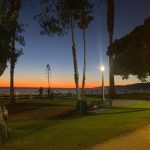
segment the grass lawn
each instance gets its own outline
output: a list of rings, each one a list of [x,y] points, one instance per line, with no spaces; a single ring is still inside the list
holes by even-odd
[[[31,108],[36,106],[41,108],[20,112],[20,117],[22,112],[23,113],[22,117],[26,119],[17,121],[17,118],[12,121],[10,120],[8,124],[11,129],[12,129],[10,141],[5,145],[0,145],[0,150],[45,150],[49,149],[52,150],[79,150],[90,149],[94,145],[105,141],[115,136],[123,134],[134,130],[140,127],[150,124],[150,101],[134,101],[134,103],[130,103],[123,105],[117,105],[120,107],[115,107],[112,109],[100,111],[97,111],[97,113],[90,113],[85,116],[80,116],[74,115],[69,117],[63,118],[65,117],[45,118],[43,119],[38,117],[41,113],[40,109],[46,114],[44,115],[50,115],[43,109],[48,108],[57,108],[56,111],[63,107],[63,109],[69,106],[73,106],[75,104],[75,100],[70,101],[68,100],[59,100],[54,102],[50,102],[44,101],[40,102],[35,101],[22,104],[21,102],[16,108],[25,106],[28,107],[30,106]],[[32,114],[31,112],[37,111],[38,116],[31,118]],[[24,117],[26,112],[26,115],[29,117]],[[117,102],[113,102],[118,104],[118,99]],[[12,111],[12,113],[18,113]],[[39,106],[42,102],[41,107]],[[91,98],[89,101],[93,100]],[[10,108],[12,107],[8,105]]]

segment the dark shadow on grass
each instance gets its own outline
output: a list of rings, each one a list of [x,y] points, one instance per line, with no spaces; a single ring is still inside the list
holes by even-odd
[[[63,120],[65,119],[72,120],[82,118],[89,116],[99,115],[103,116],[101,115],[112,115],[117,114],[115,115],[119,114],[132,113],[139,112],[150,111],[150,108],[135,108],[119,107],[114,107],[112,108],[107,108],[102,110],[98,109],[98,111],[92,112],[93,111],[88,111],[87,114],[83,115],[81,115],[77,114],[75,109],[73,110],[72,111],[72,112],[64,115],[60,115],[57,117],[51,119],[53,120],[61,120],[59,119]],[[118,112],[113,112],[116,111]]]
[[[64,122],[61,120],[55,121],[57,120],[53,121],[53,119],[50,120],[38,121],[37,121],[28,124],[28,123],[20,127],[15,128],[15,127],[10,130],[12,130],[10,134],[10,137],[9,142],[13,142],[19,139],[26,138],[24,137],[33,136],[31,135],[36,134],[47,128],[57,125],[62,123]]]
[[[55,107],[71,107],[71,106],[63,104],[54,104],[40,103],[32,103],[26,102],[28,103],[18,103],[14,105],[10,104],[7,105],[8,111],[9,109],[10,114],[20,113],[21,112],[25,112],[33,110],[36,110],[41,108],[52,107],[52,108]]]
[[[25,123],[23,126],[21,125],[17,127],[12,128],[11,139],[10,137],[10,142],[30,136],[36,133],[40,132],[45,129],[51,127],[52,127],[59,124],[63,124],[64,122],[64,120],[71,120],[78,119],[84,117],[96,115],[108,115],[119,114],[132,113],[136,112],[149,111],[150,109],[150,108],[137,108],[119,107],[112,107],[114,108],[104,109],[106,110],[99,112],[101,111],[93,112],[88,112],[87,115],[77,115],[75,109],[72,109],[71,111],[64,113],[61,114],[53,118],[48,119],[46,120],[36,121],[36,120],[30,123]],[[34,103],[33,107],[34,106],[36,110],[42,107],[48,107],[52,105],[50,104],[43,104],[41,107],[41,103]],[[31,104],[32,103],[26,103],[25,105],[21,103],[16,105],[17,108],[23,108],[21,107],[30,108],[31,106]],[[14,106],[13,109],[15,109]],[[18,124],[20,123],[19,121]],[[11,109],[11,106],[10,107]],[[32,109],[33,111],[33,108]]]
[[[9,142],[13,142],[19,139],[25,138],[26,137],[31,136],[36,133],[40,132],[45,129],[59,124],[59,125],[65,122],[63,121],[71,118],[74,116],[75,116],[75,110],[73,110],[71,111],[70,112],[59,115],[57,117],[48,119],[47,120],[37,121],[33,121],[33,123],[28,123],[20,127],[14,128],[12,128],[12,130],[10,134],[10,137]],[[22,123],[21,121],[20,123]]]
[[[109,107],[108,112],[105,112],[108,110],[101,110],[88,112],[89,115],[106,115],[117,114],[132,113],[136,112],[149,111],[150,109],[150,108],[129,108],[125,107],[127,108],[123,107],[120,107],[114,108],[114,106],[111,110]],[[113,112],[113,110],[116,110],[118,112]]]

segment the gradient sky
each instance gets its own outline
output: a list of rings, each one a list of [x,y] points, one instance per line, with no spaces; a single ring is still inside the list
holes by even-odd
[[[71,45],[71,36],[69,31],[65,37],[59,37],[55,36],[52,38],[46,36],[42,36],[39,34],[40,28],[38,24],[33,20],[33,16],[39,12],[39,5],[33,1],[34,4],[34,8],[26,6],[22,10],[20,16],[20,21],[30,26],[26,27],[26,32],[24,33],[26,44],[23,48],[24,54],[19,60],[15,70],[15,86],[22,87],[41,87],[39,86],[47,87],[46,72],[46,65],[50,63],[52,70],[52,87],[75,87],[74,83],[73,70],[73,63]],[[90,25],[87,31],[87,70],[86,87],[95,87],[101,85],[101,75],[99,70],[99,66],[102,62],[106,68],[105,75],[105,84],[108,85],[108,58],[106,54],[108,43],[107,22],[106,11],[106,5],[103,1],[99,7],[95,5],[94,11],[94,15],[95,19]],[[129,32],[137,26],[143,24],[144,19],[150,15],[150,0],[115,0],[115,20],[114,39],[119,38],[123,36]],[[80,29],[76,29],[76,33],[77,53],[80,78],[80,83],[82,78],[83,58],[83,44],[82,33]],[[132,76],[127,80],[123,80],[120,76],[115,77],[116,84],[128,84],[132,83],[139,82],[139,80]],[[8,67],[3,75],[0,80],[2,86],[9,86],[9,64]],[[99,0],[92,0],[92,2],[96,2]],[[150,78],[147,80],[150,81]]]

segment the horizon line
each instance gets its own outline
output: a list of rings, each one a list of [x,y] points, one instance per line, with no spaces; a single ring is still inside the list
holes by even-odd
[[[35,86],[32,87],[28,86],[30,87],[26,86],[16,86],[13,88],[40,88],[40,87],[44,88],[48,88],[49,87],[44,87],[40,86],[36,87],[38,86],[33,87]],[[74,87],[52,87],[50,88],[57,89],[65,89],[63,88],[68,89],[77,89]],[[134,84],[138,84],[141,82],[136,82],[138,83],[126,84],[119,84],[114,86],[125,86]],[[84,89],[97,88],[101,87],[103,86],[99,86],[95,87],[87,87]],[[10,86],[3,86],[1,87],[0,88],[10,88]],[[109,85],[107,85],[104,87],[109,87]],[[79,89],[83,89],[81,88],[83,87],[79,88]],[[150,83],[150,82],[148,82],[146,83]]]

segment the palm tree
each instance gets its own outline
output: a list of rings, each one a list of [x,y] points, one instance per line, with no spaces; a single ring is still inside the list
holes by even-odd
[[[74,67],[74,77],[76,89],[76,95],[78,100],[80,99],[79,80],[79,76],[77,58],[77,51],[75,37],[75,28],[76,26],[79,21],[79,15],[83,10],[85,8],[89,7],[89,3],[88,0],[56,0],[54,1],[48,0],[43,2],[49,4],[43,12],[38,15],[35,16],[35,19],[38,20],[39,23],[42,29],[41,33],[44,34],[51,36],[55,34],[56,34],[59,36],[64,35],[64,33],[67,33],[68,29],[71,30],[72,46],[73,61]]]
[[[76,88],[76,94],[78,101],[80,98],[79,83],[79,75],[78,70],[77,57],[77,53],[75,40],[74,27],[75,27],[73,22],[74,20],[73,21],[73,16],[71,16],[71,20],[70,24],[72,39],[72,52],[73,56],[74,68],[74,77]]]
[[[62,10],[62,12],[66,11],[62,16],[66,16],[64,18],[66,17],[65,21],[68,20],[67,22],[70,22],[71,33],[72,37],[72,49],[74,65],[74,76],[76,87],[76,91],[77,99],[80,100],[79,80],[78,66],[77,61],[77,52],[76,48],[75,39],[74,29],[76,25],[76,23],[77,21],[79,26],[82,30],[83,29],[84,48],[84,61],[83,74],[82,87],[81,96],[83,96],[84,86],[85,86],[86,70],[86,37],[85,33],[86,29],[88,26],[90,22],[93,18],[92,16],[88,16],[88,15],[90,12],[89,10],[94,6],[90,4],[88,0],[82,0],[84,1],[78,0],[80,1],[68,0],[64,0],[65,4]],[[66,10],[68,9],[68,13]],[[69,20],[67,19],[70,18]],[[88,11],[85,11],[86,10]],[[69,14],[66,14],[67,13]]]
[[[81,4],[79,0],[74,1],[76,0],[59,0],[57,4],[57,10],[60,18],[59,19],[59,23],[60,21],[63,27],[63,29],[64,31],[66,27],[70,29],[71,30],[72,46],[73,63],[74,65],[74,77],[76,89],[76,95],[78,100],[80,100],[80,96],[79,83],[79,74],[78,70],[77,55],[77,51],[75,39],[75,28],[79,18],[78,17],[79,11],[80,13],[81,7],[80,9],[82,2]]]
[[[78,20],[79,22],[79,18],[78,16],[81,11],[85,7],[85,3],[82,2],[84,1],[76,0],[77,1],[73,0],[62,0],[64,1],[60,1],[59,13],[61,18],[61,20],[66,27],[68,26],[71,30],[72,44],[72,53],[73,57],[74,71],[74,77],[76,89],[76,95],[78,100],[80,100],[80,96],[79,83],[79,74],[78,70],[77,55],[77,51],[75,39],[75,28],[77,24]]]
[[[90,13],[88,11],[84,11],[80,16],[80,19],[78,25],[81,30],[82,28],[83,34],[84,48],[84,60],[83,71],[82,84],[81,97],[83,97],[84,93],[85,84],[86,76],[86,29],[87,29],[89,24],[93,19],[93,17],[88,15]]]
[[[113,42],[113,38],[114,22],[114,0],[107,0],[107,24],[109,36],[109,47]],[[109,59],[109,92],[110,98],[114,98],[115,94],[115,85],[114,81],[113,66],[113,54],[108,51]]]

